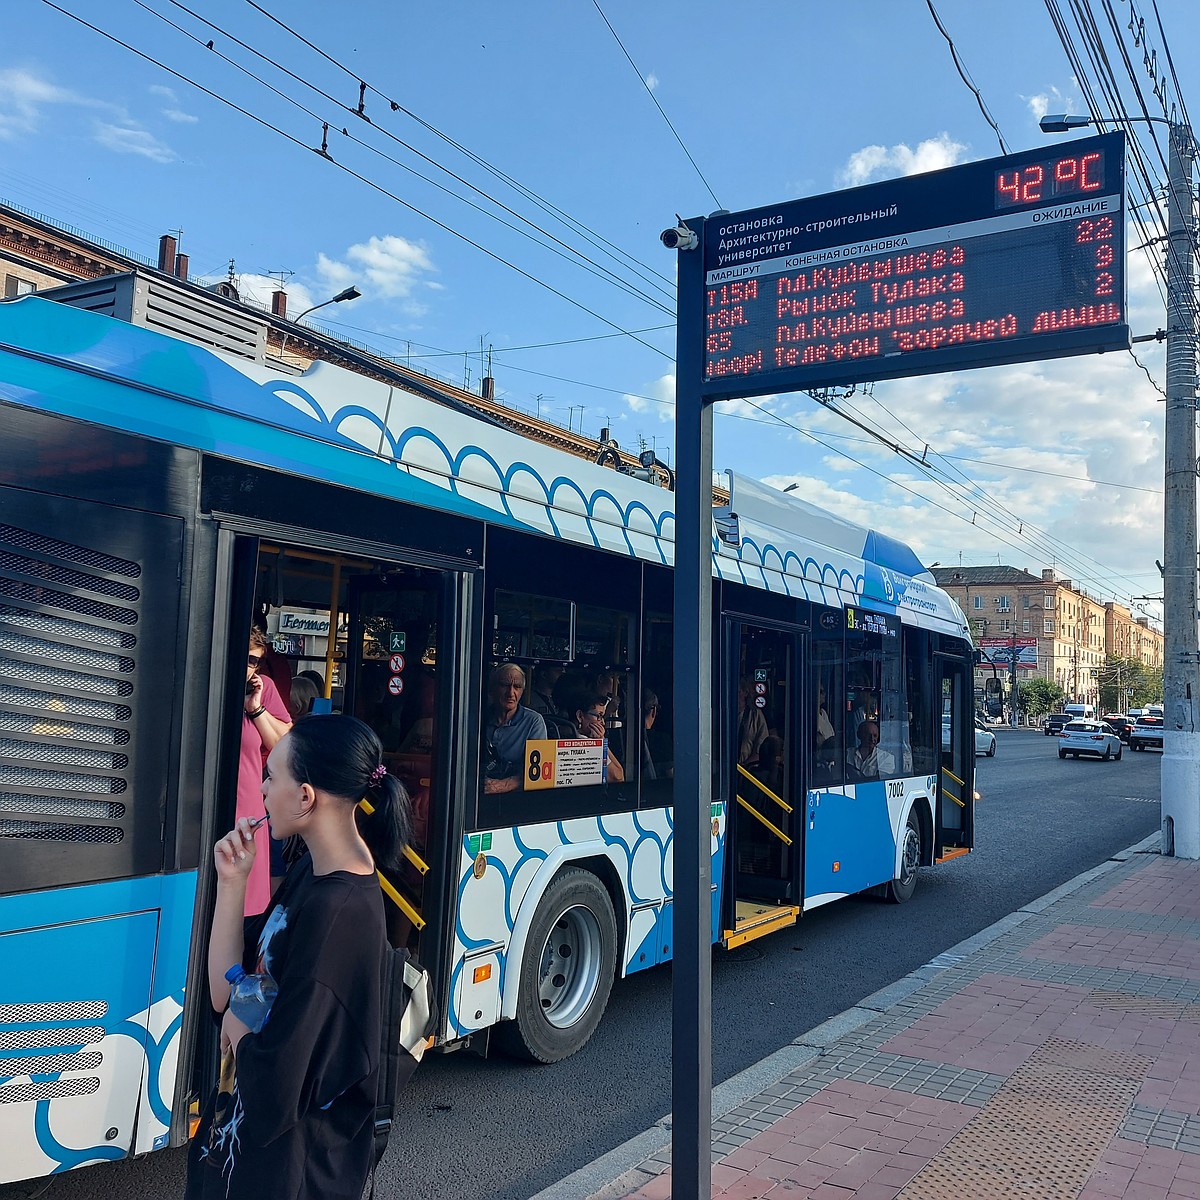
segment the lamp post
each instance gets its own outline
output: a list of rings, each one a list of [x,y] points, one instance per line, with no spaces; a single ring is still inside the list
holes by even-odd
[[[351,285],[332,297],[304,310],[293,320],[291,324],[298,324],[301,319],[312,312],[331,304],[336,304],[357,299],[362,293],[355,286]],[[290,330],[285,330],[281,341],[280,352],[280,358],[282,360]]]
[[[1196,349],[1194,257],[1196,226],[1192,184],[1196,145],[1189,125],[1147,115],[1124,120],[1165,124],[1169,130],[1167,262],[1167,343],[1164,490],[1164,749],[1161,770],[1162,851],[1191,859],[1200,858],[1200,731],[1197,727],[1197,703],[1200,698],[1200,655],[1197,642]],[[1097,117],[1045,116],[1040,123],[1043,132],[1062,132],[1092,124],[1113,124]]]

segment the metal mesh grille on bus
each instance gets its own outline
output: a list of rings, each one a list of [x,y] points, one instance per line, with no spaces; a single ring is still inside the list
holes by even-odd
[[[104,1017],[108,1011],[108,1002],[104,1000],[0,1004],[0,1024],[93,1020]],[[32,1073],[26,1069],[25,1074]]]
[[[29,1075],[50,1074],[71,1071],[95,1070],[103,1060],[103,1055],[96,1051],[34,1056],[0,1060],[4,1075],[17,1078],[20,1074]]]
[[[28,793],[0,792],[0,813],[9,814],[79,817],[93,819],[119,820],[125,813],[126,807],[123,803],[97,800],[38,796]]]
[[[106,745],[123,746],[129,742],[129,730],[88,725],[81,723],[56,720],[54,724],[60,735],[74,740]],[[47,732],[45,720],[30,715],[0,710],[0,732],[36,733]]]
[[[136,645],[136,636],[126,630],[108,629],[38,612],[30,612],[11,606],[0,604],[0,621],[12,627],[35,632],[66,642],[85,642],[105,647],[129,649]]]
[[[106,1036],[102,1026],[78,1026],[62,1028],[40,1028],[0,1031],[0,1050],[37,1049],[71,1046],[87,1046],[101,1041]]]
[[[106,845],[122,842],[131,812],[126,804],[108,799],[126,792],[131,782],[132,701],[136,688],[142,596],[140,563],[99,550],[0,522],[0,840]]]
[[[93,549],[62,542],[46,536],[6,524],[0,523],[0,541],[14,547],[30,551],[35,555],[45,555],[68,559],[76,564],[91,567],[97,571],[137,578],[141,573],[140,565]]]
[[[113,844],[122,841],[123,832],[120,828],[39,822],[6,820],[0,819],[0,838],[47,840],[76,843]]]
[[[39,579],[45,579],[61,585],[80,586],[104,595],[136,602],[140,594],[138,587],[115,580],[92,577],[67,568],[24,558],[0,550],[0,571],[8,570],[15,574],[34,574]]]
[[[0,672],[11,680],[39,684],[52,688],[68,688],[91,691],[100,694],[126,696],[132,694],[132,685],[128,680],[100,677],[0,657]]]
[[[69,1078],[52,1081],[6,1086],[0,1087],[0,1104],[14,1103],[48,1099],[67,1096],[91,1094],[100,1088],[100,1079],[95,1076],[78,1078]]]
[[[55,697],[48,701],[45,694],[27,689],[6,687],[0,684],[0,702],[25,707],[39,707],[52,713],[50,719],[43,718],[43,722],[53,725],[59,736],[68,736],[58,718],[61,714],[115,721],[129,721],[132,714],[128,706],[94,701],[82,698],[66,696]]]
[[[129,673],[133,670],[134,662],[132,658],[95,651],[91,651],[28,636],[24,634],[13,634],[0,630],[0,650],[10,653],[43,658],[101,671]]]
[[[9,757],[19,760],[33,760],[76,767],[85,767],[106,770],[121,770],[129,764],[126,755],[97,750],[65,746],[47,746],[6,738],[0,738],[0,757]]]

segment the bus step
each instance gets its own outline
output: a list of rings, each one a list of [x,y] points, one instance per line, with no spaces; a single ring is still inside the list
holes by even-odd
[[[970,848],[964,847],[946,847],[943,852],[936,860],[937,863],[942,863],[971,853]]]
[[[736,902],[735,930],[724,930],[722,945],[728,950],[795,923],[801,909],[794,905],[771,905],[739,898]]]

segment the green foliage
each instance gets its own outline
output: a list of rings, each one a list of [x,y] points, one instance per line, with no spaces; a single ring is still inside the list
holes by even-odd
[[[1042,678],[1035,678],[1018,684],[1018,708],[1032,717],[1039,717],[1060,707],[1066,698],[1063,689],[1052,681]]]
[[[1099,691],[1101,711],[1112,711],[1123,712],[1132,707],[1144,707],[1148,704],[1161,702],[1163,694],[1163,680],[1161,670],[1152,669],[1137,659],[1109,655],[1099,675],[1100,685]]]

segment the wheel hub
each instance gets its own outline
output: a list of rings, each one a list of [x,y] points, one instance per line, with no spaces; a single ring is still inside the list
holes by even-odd
[[[585,907],[576,906],[563,913],[551,929],[541,954],[538,985],[539,1001],[545,1018],[553,1027],[562,1028],[570,1026],[584,1014],[597,988],[601,955],[601,931],[593,913]]]

